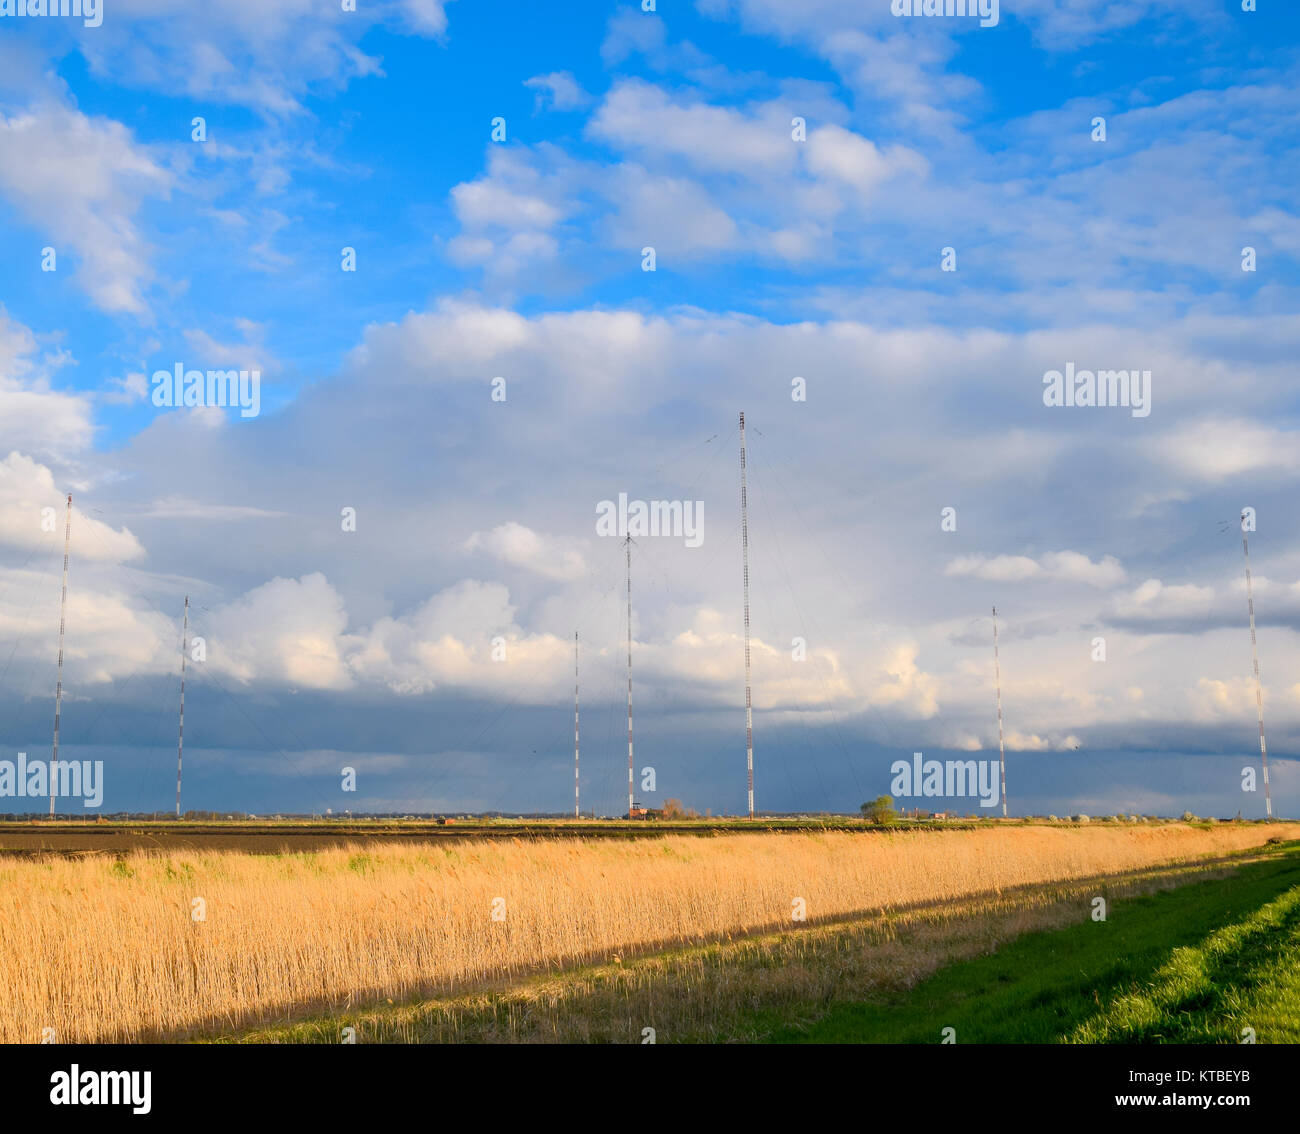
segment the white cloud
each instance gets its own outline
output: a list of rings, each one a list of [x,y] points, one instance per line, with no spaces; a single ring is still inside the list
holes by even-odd
[[[574,207],[569,199],[576,177],[574,165],[547,147],[538,152],[506,150],[494,145],[489,152],[488,169],[483,177],[455,185],[451,191],[452,204],[463,231],[448,242],[448,253],[457,264],[484,266],[491,277],[508,281],[526,270],[555,259],[560,246],[551,232]],[[541,168],[548,159],[554,162],[551,170]]]
[[[535,109],[539,111],[548,106],[557,111],[568,111],[582,108],[590,102],[590,97],[581,87],[569,71],[537,75],[525,80],[524,86],[537,91]]]
[[[1029,557],[1003,555],[990,558],[980,555],[970,555],[956,558],[948,564],[945,573],[952,576],[970,575],[992,581],[1003,582],[1016,582],[1036,577],[1043,572],[1037,561]]]
[[[277,518],[285,516],[285,512],[260,508],[249,505],[239,505],[194,500],[181,494],[172,494],[161,498],[148,505],[139,514],[148,518],[193,519],[218,522],[241,521],[247,519]]]
[[[99,394],[100,400],[109,404],[128,405],[143,401],[149,394],[149,381],[142,372],[130,372],[125,375],[108,379],[108,388]]]
[[[276,577],[209,615],[208,665],[247,683],[257,680],[269,680],[307,689],[340,690],[350,688],[354,682],[342,654],[342,637],[348,623],[343,600],[321,572],[294,579]]]
[[[446,0],[401,0],[401,11],[406,23],[411,30],[423,35],[437,37],[443,36],[447,29],[447,17],[445,9]]]
[[[75,109],[52,104],[8,117],[0,115],[0,190],[67,262],[68,252],[80,260],[76,277],[98,307],[110,313],[145,313],[144,291],[152,277],[147,244],[136,226],[135,217],[146,199],[169,196],[174,177],[147,148],[136,143],[127,127],[110,119],[89,117]]]
[[[382,684],[399,695],[424,694],[445,685],[515,699],[552,698],[564,683],[572,648],[571,640],[544,633],[527,634],[517,625],[508,590],[503,584],[464,580],[436,594],[404,618],[382,617],[367,631],[349,640],[350,666],[359,679]]]
[[[102,26],[77,41],[95,73],[131,86],[160,90],[170,95],[248,106],[278,116],[303,112],[302,101],[312,89],[325,83],[340,89],[352,79],[383,74],[379,58],[364,52],[358,43],[377,24],[404,34],[442,40],[448,30],[445,0],[367,0],[348,13],[339,4],[305,0],[210,0],[203,4],[178,7],[163,0],[114,0]]]
[[[1095,562],[1082,553],[1067,550],[1047,553],[1036,559],[1025,556],[1002,555],[990,557],[977,554],[957,557],[948,564],[944,573],[950,576],[969,576],[996,582],[1018,582],[1033,579],[1057,580],[1099,587],[1113,586],[1123,581],[1126,575],[1119,561],[1114,556],[1105,556]]]
[[[918,153],[896,144],[884,148],[832,121],[812,129],[806,142],[791,138],[794,112],[834,117],[847,113],[820,91],[737,107],[711,104],[692,94],[674,94],[643,79],[616,82],[587,123],[585,136],[604,143],[623,159],[612,163],[578,159],[549,142],[530,147],[489,147],[487,174],[453,188],[452,201],[463,231],[448,243],[453,260],[463,265],[483,265],[491,278],[513,281],[542,262],[589,261],[593,244],[622,258],[650,245],[674,262],[741,253],[796,263],[832,258],[855,243],[837,222],[843,216],[859,227],[873,218],[877,191],[886,183],[902,177],[925,181],[929,167]],[[554,281],[555,273],[534,273],[533,280]],[[531,233],[526,246],[514,234]]]
[[[1217,417],[1186,423],[1155,441],[1158,452],[1163,461],[1180,475],[1204,482],[1218,482],[1248,474],[1270,473],[1294,476],[1300,469],[1300,446],[1295,433],[1261,421]]]
[[[94,427],[89,396],[81,394],[56,392],[49,388],[50,372],[67,361],[65,356],[38,355],[38,342],[29,329],[11,317],[0,306],[0,451],[18,448],[41,455],[65,459],[86,449],[93,440]]]
[[[1254,678],[1244,675],[1224,680],[1211,678],[1200,678],[1190,698],[1190,710],[1196,720],[1207,722],[1242,720],[1254,715],[1256,711]]]
[[[464,544],[466,551],[482,550],[502,562],[531,571],[543,577],[555,580],[573,580],[581,577],[585,569],[585,563],[580,552],[514,521],[510,521],[485,532],[474,532]]]
[[[1152,578],[1146,580],[1132,592],[1116,601],[1110,613],[1111,618],[1132,621],[1174,621],[1210,617],[1214,597],[1214,588],[1192,584],[1167,585],[1158,579]]]
[[[606,218],[602,223],[609,244],[639,258],[642,246],[654,246],[661,269],[670,267],[673,259],[690,261],[736,246],[739,240],[739,231],[733,219],[711,199],[707,191],[696,182],[686,178],[656,176],[639,167],[626,165],[616,169],[619,207],[615,214]]]
[[[875,671],[872,682],[865,691],[866,700],[870,705],[891,707],[901,710],[909,717],[924,719],[931,717],[938,711],[938,684],[934,676],[921,670],[917,664],[918,649],[914,644],[896,647]]]
[[[611,16],[606,34],[601,47],[601,56],[607,66],[618,64],[632,55],[650,53],[662,50],[667,40],[666,26],[659,16],[622,8]]]
[[[137,597],[126,586],[93,575],[88,580],[85,559],[80,558],[70,582],[66,614],[69,631],[65,640],[65,713],[68,700],[86,699],[79,691],[86,685],[108,683],[140,672],[167,673],[176,664],[179,627],[155,611],[140,609]],[[0,637],[38,664],[49,664],[52,630],[57,627],[62,606],[58,570],[62,549],[61,532],[57,548],[52,550],[50,572],[18,568],[0,570],[0,586],[9,594],[21,594],[26,602],[0,604]],[[50,663],[51,694],[54,668]]]
[[[1072,734],[1055,738],[1034,733],[1026,733],[1016,730],[1010,730],[1004,736],[1006,749],[1013,751],[1069,751],[1080,747],[1080,739]]]
[[[62,544],[66,518],[66,494],[55,486],[52,470],[17,452],[11,452],[0,464],[0,545],[31,550]],[[74,499],[72,526],[79,558],[117,562],[133,560],[145,556],[144,548],[128,528],[117,529],[86,514]]]
[[[873,193],[883,182],[905,170],[924,177],[928,170],[927,163],[914,151],[897,145],[883,152],[868,139],[836,125],[829,125],[811,131],[807,141],[807,166],[816,176],[837,180],[865,195]]]
[[[497,226],[505,228],[533,228],[548,229],[560,219],[560,210],[550,203],[540,198],[515,191],[498,182],[483,180],[454,186],[452,196],[458,218],[466,227],[478,228]]]
[[[621,151],[659,158],[680,157],[701,172],[738,174],[756,179],[793,170],[797,146],[791,139],[790,116],[769,112],[765,118],[753,118],[736,109],[697,102],[675,102],[662,88],[640,80],[622,81],[609,92],[586,127],[588,135],[615,146]]]
[[[235,319],[235,327],[240,333],[241,341],[219,341],[204,329],[190,328],[184,331],[185,344],[193,356],[184,360],[187,367],[204,370],[212,368],[258,371],[264,376],[273,375],[280,367],[279,361],[264,344],[265,325],[247,319]],[[169,365],[160,369],[172,369]]]
[[[742,636],[733,617],[709,605],[682,615],[689,618],[689,626],[664,641],[637,639],[634,649],[635,666],[644,679],[664,687],[679,687],[693,699],[717,705],[733,705],[744,676]],[[812,647],[802,662],[792,662],[789,649],[752,634],[750,645],[754,708],[764,712],[808,712],[865,707],[867,692],[855,688],[834,650]],[[879,676],[884,686],[890,683],[886,662]]]
[[[1126,32],[1145,20],[1156,19],[1168,30],[1174,20],[1185,20],[1210,27],[1217,14],[1212,4],[1190,4],[1184,0],[1051,0],[1017,0],[1016,16],[1032,28],[1036,39],[1047,49],[1071,53],[1117,32]]]

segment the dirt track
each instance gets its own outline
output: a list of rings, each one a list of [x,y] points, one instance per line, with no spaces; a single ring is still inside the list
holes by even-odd
[[[822,830],[829,826],[866,830],[865,825],[843,821],[789,820],[676,825],[641,821],[460,823],[442,826],[431,820],[392,824],[348,822],[203,824],[171,823],[0,823],[0,856],[27,856],[48,853],[71,855],[100,853],[110,855],[141,849],[174,850],[231,850],[266,854],[313,851],[357,842],[402,843],[447,839],[594,838],[656,838],[668,833],[708,836],[754,830]]]

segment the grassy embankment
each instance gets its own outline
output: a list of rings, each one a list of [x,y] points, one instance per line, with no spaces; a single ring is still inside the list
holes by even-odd
[[[856,1003],[838,1003],[809,1023],[775,1029],[768,1038],[776,1042],[939,1042],[942,1027],[954,1027],[958,1043],[1240,1043],[1250,1029],[1258,1043],[1300,1043],[1300,845],[1292,844],[1265,861],[1242,866],[1232,877],[1112,903],[1104,923],[1087,919],[1061,930],[1028,934],[994,953],[949,966],[913,988],[884,989]]]

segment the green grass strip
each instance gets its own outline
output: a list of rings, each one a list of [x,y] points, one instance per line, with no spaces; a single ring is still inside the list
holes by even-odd
[[[1300,933],[1300,889],[1300,885],[1236,923],[1223,927],[1195,946],[1178,947],[1143,990],[1117,996],[1104,1012],[1076,1028],[1067,1041],[1082,1043],[1208,1042],[1239,1042],[1242,1028],[1253,1028],[1258,1043],[1260,1028],[1244,1019],[1252,1014],[1245,1007],[1262,993],[1270,1007],[1269,1042],[1279,1042],[1279,1031],[1296,1035],[1297,1014],[1280,1013],[1276,987],[1280,978],[1300,979],[1300,954],[1293,949]]]
[[[882,990],[859,1001],[832,1004],[817,1020],[774,1030],[772,1042],[855,1043],[940,1043],[945,1028],[953,1028],[958,1043],[1151,1042],[1236,1042],[1241,1027],[1255,1027],[1258,1042],[1286,1042],[1300,1024],[1300,957],[1294,947],[1295,922],[1300,905],[1300,859],[1293,843],[1281,855],[1242,867],[1230,879],[1202,882],[1151,895],[1111,901],[1106,922],[1084,921],[1064,929],[1026,934],[988,955],[951,964],[907,990]]]

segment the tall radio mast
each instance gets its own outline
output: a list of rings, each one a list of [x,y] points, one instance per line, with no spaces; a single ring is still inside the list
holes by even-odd
[[[745,420],[743,410],[739,416],[741,510],[743,577],[743,612],[744,634],[745,692],[747,777],[748,816],[752,820],[754,816],[751,664],[749,591],[747,505]]]
[[[49,813],[52,818],[55,811],[55,800],[59,746],[63,671],[70,542],[70,529],[72,513],[72,495],[68,493],[65,529],[65,550],[63,565],[57,670],[55,715],[54,720],[52,761],[50,767],[50,796]]]

